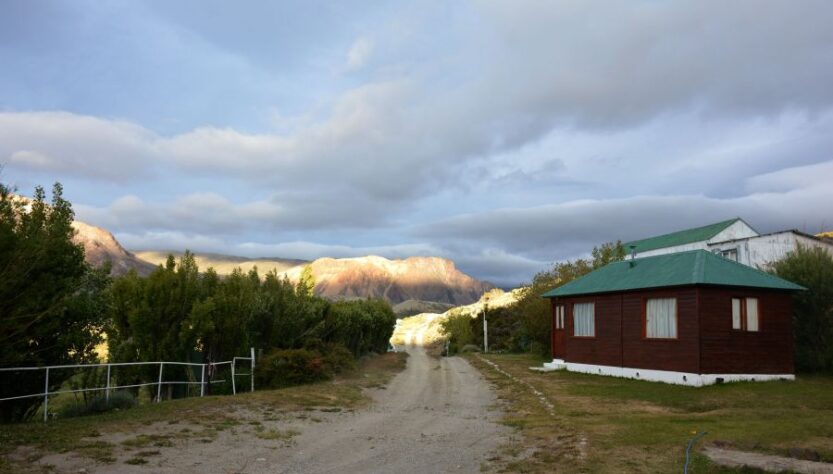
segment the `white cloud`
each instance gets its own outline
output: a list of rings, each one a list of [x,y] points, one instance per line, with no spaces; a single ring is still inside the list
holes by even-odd
[[[350,71],[355,71],[363,68],[373,53],[374,43],[370,40],[366,38],[359,38],[354,41],[349,50],[347,56],[347,69]]]

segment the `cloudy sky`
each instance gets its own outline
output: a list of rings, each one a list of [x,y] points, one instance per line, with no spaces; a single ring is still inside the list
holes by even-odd
[[[740,216],[760,231],[796,228],[811,232],[833,228],[833,8],[830,1],[497,1],[231,2],[218,0],[100,1],[1,0],[0,9],[0,179],[29,195],[35,185],[62,181],[80,219],[109,229],[130,249],[189,249],[250,256],[315,257],[439,255],[454,259],[462,270],[505,286],[519,283],[555,261],[583,255],[600,242],[638,238]]]

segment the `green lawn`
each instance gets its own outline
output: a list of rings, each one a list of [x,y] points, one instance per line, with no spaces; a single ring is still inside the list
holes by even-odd
[[[261,412],[266,416],[277,413],[299,411],[336,411],[356,408],[370,401],[363,393],[363,388],[383,386],[394,374],[405,368],[406,353],[389,353],[362,359],[359,368],[332,381],[274,390],[260,390],[235,396],[211,396],[200,398],[191,398],[144,404],[132,409],[82,417],[51,420],[45,423],[39,419],[24,423],[0,424],[0,473],[18,473],[32,468],[27,461],[35,460],[48,453],[75,452],[103,463],[114,462],[113,453],[115,449],[139,449],[133,463],[143,463],[142,449],[169,445],[172,441],[168,435],[160,438],[141,436],[122,446],[95,440],[103,433],[129,433],[138,427],[159,423],[197,425],[200,429],[181,429],[175,436],[192,438],[198,441],[215,438],[219,431],[249,422],[234,413],[240,410],[250,410]],[[20,447],[26,447],[25,459],[11,460],[9,456]],[[260,436],[291,438],[291,432],[263,432]]]
[[[526,444],[537,447],[536,453],[530,459],[514,461],[508,458],[510,471],[551,472],[554,466],[565,472],[680,472],[683,467],[686,443],[698,432],[709,432],[697,445],[722,441],[741,449],[784,455],[792,447],[810,448],[819,452],[824,460],[833,462],[833,378],[820,376],[800,377],[794,382],[736,383],[697,388],[564,372],[537,373],[527,368],[540,365],[542,360],[526,355],[489,355],[485,356],[521,381],[527,382],[540,391],[555,405],[555,415],[551,416],[527,387],[500,374],[474,356],[468,358],[498,388],[500,396],[509,403],[505,423],[519,428]],[[702,455],[696,454],[691,472],[731,472],[710,465]]]

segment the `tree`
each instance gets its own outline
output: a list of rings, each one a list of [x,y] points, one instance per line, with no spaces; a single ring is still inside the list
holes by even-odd
[[[592,262],[593,269],[600,268],[612,262],[625,260],[626,252],[621,240],[614,243],[607,243],[603,244],[599,247],[594,247],[591,254],[593,259]]]
[[[780,277],[806,287],[807,291],[798,292],[793,299],[793,326],[795,341],[795,362],[797,370],[805,372],[820,372],[833,373],[833,257],[822,248],[810,248],[799,246],[795,251],[791,252],[783,259],[773,264],[773,272]]]
[[[81,363],[95,360],[94,346],[98,343],[109,305],[105,290],[109,282],[109,268],[95,270],[85,263],[83,247],[73,243],[74,230],[71,225],[74,215],[70,203],[63,199],[61,185],[57,182],[53,187],[51,204],[47,204],[44,189],[37,187],[32,201],[14,195],[12,189],[0,184],[0,366],[31,366]],[[0,385],[0,397],[37,393],[43,390],[44,374],[41,370],[6,374],[13,382]],[[3,402],[0,420],[4,421],[24,419],[34,414],[42,401],[39,397]],[[72,374],[67,371],[54,371],[50,375],[50,389],[58,387]]]
[[[517,302],[514,306],[521,321],[523,334],[519,336],[519,341],[528,341],[528,350],[546,357],[551,354],[551,314],[550,301],[541,297],[544,293],[567,283],[609,263],[623,260],[625,256],[624,246],[619,241],[615,243],[605,243],[598,247],[594,247],[591,253],[592,260],[582,259],[556,263],[551,270],[540,272],[534,276],[532,282],[522,288],[521,294]]]
[[[311,264],[304,265],[304,267],[298,281],[296,289],[298,296],[308,298],[313,296],[316,283]]]

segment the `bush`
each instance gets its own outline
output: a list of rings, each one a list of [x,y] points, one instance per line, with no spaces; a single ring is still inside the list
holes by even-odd
[[[468,345],[463,346],[461,350],[460,351],[461,353],[465,353],[480,352],[481,348],[477,346],[472,344],[468,344]]]
[[[137,405],[136,399],[132,393],[128,391],[117,391],[110,394],[109,399],[102,395],[94,397],[85,402],[81,401],[66,406],[59,411],[59,417],[75,417],[99,414],[114,410],[123,410],[132,408]]]
[[[332,344],[325,347],[324,360],[325,364],[328,370],[335,374],[339,374],[346,371],[353,370],[356,368],[356,361],[352,354],[347,348],[340,344]]]
[[[470,345],[474,342],[474,334],[472,330],[472,318],[467,314],[452,314],[445,320],[441,322],[441,332],[448,337],[449,343],[448,353],[453,354],[459,352],[461,348]]]
[[[278,388],[315,382],[329,379],[331,375],[327,368],[324,358],[320,353],[305,349],[289,349],[274,351],[263,357],[256,366],[255,373],[256,382],[259,387]]]
[[[773,271],[780,277],[806,287],[809,290],[796,293],[793,299],[793,326],[795,341],[795,365],[797,370],[803,372],[820,372],[833,373],[833,258],[822,249],[799,247],[795,251],[790,253],[783,259],[773,264]]]

